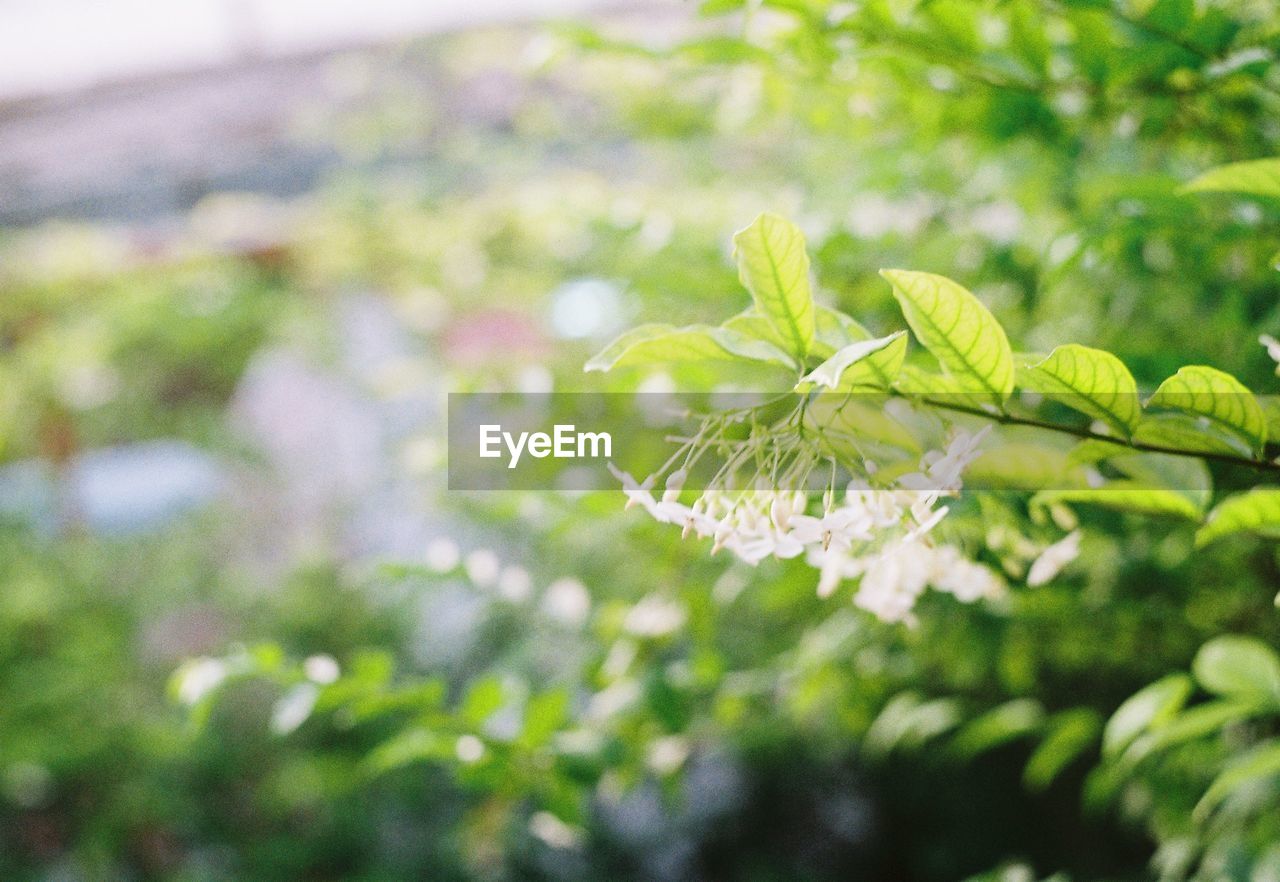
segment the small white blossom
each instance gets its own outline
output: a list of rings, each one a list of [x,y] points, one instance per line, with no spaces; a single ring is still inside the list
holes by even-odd
[[[332,656],[325,654],[318,654],[306,658],[303,663],[303,670],[308,679],[320,685],[328,685],[336,681],[340,675],[340,670],[337,662]]]
[[[686,618],[684,609],[674,602],[657,596],[652,595],[642,599],[629,611],[624,620],[623,626],[626,631],[638,637],[660,637],[672,633],[682,627]]]
[[[468,579],[478,587],[486,588],[494,585],[499,577],[501,567],[501,563],[498,557],[491,549],[477,549],[467,555],[464,564]]]
[[[551,618],[568,625],[581,625],[586,619],[590,610],[590,596],[585,586],[579,581],[571,577],[565,577],[557,580],[547,587],[542,604],[543,611]]]
[[[439,537],[431,541],[427,546],[425,556],[427,566],[435,572],[447,572],[455,568],[461,560],[461,554],[457,543],[447,537]]]
[[[224,681],[229,673],[227,664],[219,659],[204,657],[187,662],[179,672],[177,690],[179,700],[185,705],[194,705]]]
[[[516,565],[511,565],[502,569],[497,585],[498,592],[506,600],[513,603],[518,603],[528,599],[532,586],[532,580],[528,571],[523,567]]]
[[[1074,531],[1061,540],[1046,548],[1031,565],[1026,581],[1029,586],[1035,587],[1046,583],[1059,574],[1063,568],[1077,557],[1080,549],[1081,532]]]
[[[1277,363],[1276,373],[1280,377],[1280,341],[1270,335],[1264,334],[1259,337],[1259,343],[1264,346],[1269,357]]]
[[[532,815],[529,822],[529,830],[532,835],[551,848],[560,849],[570,849],[579,845],[584,837],[581,829],[568,825],[550,812],[540,811]]]
[[[468,764],[473,764],[478,761],[484,756],[485,750],[484,743],[475,735],[467,734],[459,737],[455,745],[455,753],[459,761]]]
[[[817,589],[820,596],[829,597],[845,579],[862,578],[853,602],[888,622],[909,622],[917,598],[930,585],[966,603],[997,595],[1005,585],[990,569],[964,559],[958,550],[949,547],[935,548],[929,535],[949,511],[937,502],[961,491],[963,471],[976,456],[990,426],[974,433],[955,431],[944,450],[927,452],[920,460],[918,471],[902,476],[894,485],[873,487],[865,480],[852,479],[839,502],[832,486],[821,496],[822,514],[809,514],[810,498],[806,492],[773,489],[773,480],[762,474],[751,479],[748,491],[732,492],[733,481],[706,491],[690,506],[677,501],[687,476],[682,468],[669,475],[661,501],[654,497],[655,475],[641,482],[610,465],[628,498],[628,506],[640,505],[658,522],[679,525],[685,534],[713,538],[712,553],[725,548],[753,567],[768,557],[787,559],[803,556],[820,571]]]
[[[319,691],[315,683],[305,682],[292,687],[285,695],[276,702],[271,715],[270,728],[276,735],[286,735],[297,729],[310,715],[314,707]]]

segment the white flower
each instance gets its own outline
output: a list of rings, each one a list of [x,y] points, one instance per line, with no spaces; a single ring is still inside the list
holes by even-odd
[[[178,673],[177,695],[180,701],[187,705],[193,705],[199,702],[203,697],[221,684],[229,674],[227,663],[219,659],[204,657],[187,662]]]
[[[523,567],[516,565],[510,565],[503,569],[498,579],[497,588],[501,596],[506,600],[513,603],[518,603],[528,599],[532,586],[532,582],[529,572]]]
[[[461,558],[460,550],[456,542],[447,537],[439,537],[428,543],[425,554],[427,566],[435,572],[448,572],[457,566]]]
[[[468,577],[472,583],[478,587],[486,588],[494,585],[498,578],[501,568],[500,560],[492,550],[486,549],[478,549],[467,555],[464,565]]]
[[[285,735],[294,731],[310,716],[319,692],[318,687],[313,682],[305,682],[292,687],[274,706],[270,721],[270,728],[276,735]]]
[[[1079,555],[1081,536],[1080,531],[1074,531],[1061,540],[1046,548],[1031,565],[1026,581],[1029,586],[1035,587],[1046,583],[1052,579],[1068,564]]]
[[[966,558],[961,551],[953,546],[943,546],[934,549],[929,581],[934,588],[952,594],[961,602],[971,603],[980,599],[996,597],[1003,593],[1005,586],[1000,577],[990,569]]]
[[[678,735],[671,735],[654,740],[647,751],[646,762],[650,769],[659,775],[665,776],[674,773],[685,763],[690,751],[688,740]]]
[[[727,488],[742,485],[732,476],[723,488],[708,489],[690,506],[678,501],[687,476],[683,468],[669,475],[661,501],[653,496],[654,475],[641,482],[610,464],[609,469],[622,482],[629,506],[640,505],[657,521],[681,526],[684,533],[713,538],[712,553],[725,548],[753,567],[769,556],[785,560],[807,555],[807,562],[819,569],[818,594],[829,597],[844,579],[862,577],[854,603],[889,622],[910,621],[912,607],[929,584],[966,602],[995,595],[1003,589],[1003,582],[990,569],[965,560],[956,549],[936,549],[926,537],[949,512],[936,504],[941,497],[958,494],[964,469],[978,454],[979,445],[991,427],[973,433],[954,431],[946,449],[922,455],[918,471],[901,477],[893,487],[871,487],[867,481],[856,478],[847,485],[843,499],[837,506],[833,486],[821,496],[822,515],[809,515],[810,496],[802,491],[776,490],[775,477],[757,473],[742,493]],[[634,634],[646,635],[648,626],[627,624]],[[640,623],[643,602],[632,612]]]
[[[549,847],[557,849],[571,849],[580,844],[584,836],[580,829],[567,824],[549,812],[539,811],[532,815],[529,821],[529,829],[530,833]]]
[[[327,685],[336,681],[340,675],[340,670],[337,662],[331,655],[319,654],[306,658],[303,663],[303,669],[307,678],[313,682],[322,685]]]
[[[1268,356],[1277,363],[1276,373],[1280,377],[1280,341],[1270,335],[1264,334],[1259,337],[1259,343],[1266,348]]]
[[[543,611],[551,618],[568,625],[581,625],[586,619],[590,610],[590,596],[585,586],[579,581],[571,577],[565,577],[557,580],[547,587],[542,604]]]
[[[623,626],[626,631],[640,637],[660,637],[671,633],[683,626],[686,617],[684,609],[675,602],[653,595],[642,599],[629,611],[624,620]]]
[[[464,734],[457,739],[455,746],[455,753],[459,761],[468,764],[473,764],[478,761],[484,756],[485,750],[484,744],[476,735]]]
[[[867,567],[854,599],[855,605],[872,613],[885,622],[913,622],[912,609],[928,583],[930,556],[928,547],[915,542],[895,542],[880,552]]]

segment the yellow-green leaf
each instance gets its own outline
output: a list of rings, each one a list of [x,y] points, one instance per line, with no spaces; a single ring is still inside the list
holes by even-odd
[[[1182,188],[1186,192],[1227,192],[1266,197],[1280,197],[1280,158],[1269,158],[1228,164],[1208,170]]]
[[[815,303],[815,336],[809,355],[826,359],[843,347],[858,341],[871,339],[872,335],[855,320],[841,312]],[[722,324],[723,328],[737,332],[749,337],[771,343],[786,352],[788,344],[774,324],[753,306],[727,320]]]
[[[984,445],[985,449],[965,470],[965,486],[984,489],[1009,489],[1033,491],[1049,487],[1066,487],[1085,486],[1085,470],[1081,465],[1072,461],[1066,451],[1031,443],[998,443]]]
[[[862,340],[870,339],[872,335],[856,321],[842,312],[816,304],[815,309],[815,338],[810,354],[822,358],[827,358],[848,344]]]
[[[1134,482],[1118,480],[1110,482],[1098,488],[1048,490],[1035,494],[1030,502],[1034,506],[1048,505],[1057,502],[1072,504],[1088,504],[1110,509],[1152,516],[1166,516],[1199,521],[1203,511],[1186,495],[1172,490],[1152,489]]]
[[[984,392],[999,405],[1014,389],[1014,365],[1011,348],[1002,326],[974,295],[952,280],[930,273],[901,270],[882,270],[880,274],[890,282],[908,323],[919,340],[938,360],[947,374],[965,391]]]
[[[1024,389],[1054,396],[1054,400],[1105,423],[1120,435],[1128,437],[1139,421],[1141,413],[1136,382],[1124,364],[1111,353],[1075,344],[1058,346],[1044,360],[1023,369],[1021,383]]]
[[[793,363],[787,355],[771,344],[725,328],[698,325],[678,327],[662,324],[647,324],[627,331],[585,364],[585,371],[605,371],[622,366],[699,361],[758,361],[793,367]]]
[[[1049,733],[1033,752],[1026,764],[1023,777],[1027,786],[1034,790],[1044,790],[1075,760],[1095,743],[1100,725],[1097,713],[1090,708],[1077,708],[1062,712],[1051,719]]]
[[[1280,487],[1259,487],[1223,500],[1210,512],[1205,525],[1196,534],[1196,546],[1204,546],[1224,536],[1239,532],[1251,532],[1280,539]]]
[[[1243,438],[1204,418],[1178,412],[1145,413],[1131,437],[1134,443],[1153,446],[1172,450],[1199,453],[1221,454],[1249,458],[1253,451]]]
[[[859,387],[888,388],[897,377],[905,358],[907,342],[905,330],[885,337],[851,343],[842,348],[803,378],[796,388],[799,392],[817,386],[829,389],[849,389]]]
[[[1233,635],[1226,635],[1213,639],[1201,647],[1193,662],[1193,673],[1198,682],[1207,690],[1219,696],[1245,700],[1274,708],[1280,708],[1280,657],[1270,646],[1255,638]]]
[[[1180,369],[1160,385],[1147,404],[1148,408],[1177,410],[1205,420],[1238,437],[1255,453],[1260,453],[1265,445],[1267,434],[1266,418],[1257,400],[1249,389],[1228,373],[1206,366],[1188,366]]]
[[[960,398],[965,391],[951,376],[924,370],[912,364],[903,366],[894,385],[896,390],[907,395],[934,395]],[[966,406],[971,402],[963,401]],[[972,402],[975,406],[978,402]]]
[[[1124,701],[1107,722],[1103,735],[1103,754],[1109,756],[1117,754],[1148,728],[1165,723],[1181,710],[1191,693],[1192,683],[1189,677],[1181,672],[1167,676],[1145,687]]]
[[[1193,814],[1197,820],[1203,822],[1217,807],[1237,790],[1254,782],[1280,776],[1280,740],[1273,739],[1262,743],[1229,764],[1213,781],[1195,808]]]
[[[809,262],[803,234],[793,223],[777,215],[763,212],[747,227],[734,236],[735,255],[738,264],[740,280],[752,295],[756,310],[770,322],[786,345],[786,351],[801,359],[809,352],[815,337],[815,313],[809,276]]]

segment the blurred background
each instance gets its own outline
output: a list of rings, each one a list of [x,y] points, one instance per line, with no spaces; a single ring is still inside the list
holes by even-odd
[[[1188,661],[1207,636],[1232,629],[1276,639],[1274,552],[1191,554],[1191,532],[1127,533],[1122,515],[1104,515],[1071,576],[987,606],[930,598],[918,629],[889,628],[813,591],[812,571],[774,560],[754,571],[707,554],[621,512],[621,494],[451,494],[444,491],[444,396],[448,391],[658,389],[711,377],[629,374],[606,385],[580,365],[615,334],[640,320],[715,321],[746,304],[729,257],[729,237],[763,209],[791,215],[806,229],[822,297],[877,330],[894,328],[895,306],[876,269],[908,265],[965,280],[1030,352],[1071,340],[1114,349],[1149,388],[1181,364],[1203,360],[1266,390],[1274,366],[1252,339],[1280,328],[1274,207],[1255,200],[1190,200],[1176,188],[1211,164],[1277,153],[1277,17],[1268,2],[682,2],[659,0],[367,0],[359,4],[294,0],[0,0],[0,877],[7,879],[965,879],[1127,879],[1191,877],[1189,815],[1200,767],[1137,783],[1119,810],[1081,804],[1098,724],[1131,692]],[[1267,826],[1228,829],[1239,880],[1279,861]],[[1035,721],[1070,712],[1084,736],[1027,772]],[[1013,543],[1019,502],[995,499],[968,513],[967,536]],[[970,734],[928,755],[911,750],[952,729]]]

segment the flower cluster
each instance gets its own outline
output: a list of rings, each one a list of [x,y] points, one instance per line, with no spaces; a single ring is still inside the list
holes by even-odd
[[[679,468],[667,476],[661,496],[655,496],[656,475],[638,483],[631,475],[610,466],[628,498],[628,506],[641,505],[656,521],[681,526],[686,536],[691,533],[713,540],[713,553],[725,548],[752,566],[770,556],[782,559],[803,557],[820,571],[818,592],[827,597],[846,579],[861,579],[853,602],[888,622],[910,622],[915,601],[929,585],[967,602],[1001,593],[1002,579],[988,568],[968,560],[956,547],[935,543],[929,534],[949,511],[939,501],[960,491],[964,467],[976,456],[987,429],[975,433],[955,432],[945,451],[930,451],[920,460],[919,470],[902,476],[888,486],[873,487],[868,480],[851,480],[839,498],[832,486],[817,501],[805,490],[755,488],[736,492],[713,485],[690,504],[680,501],[688,471]]]

